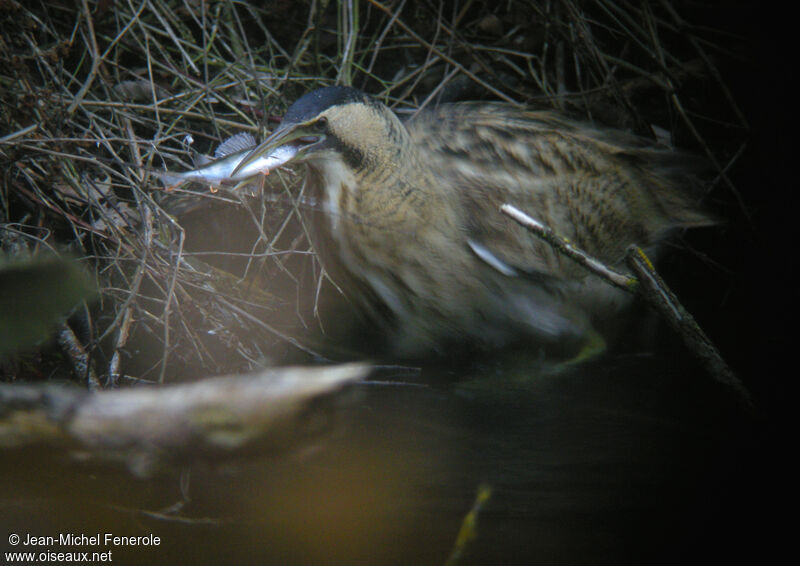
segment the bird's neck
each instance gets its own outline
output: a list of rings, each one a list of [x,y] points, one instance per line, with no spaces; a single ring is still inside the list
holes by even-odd
[[[423,217],[439,196],[433,185],[435,177],[428,166],[427,162],[410,140],[407,133],[403,127],[402,133],[391,139],[387,139],[385,145],[374,148],[375,153],[366,160],[367,166],[362,168],[356,173],[360,196],[363,201],[362,214],[367,215],[371,212],[379,216],[385,216],[387,221],[393,223],[414,222]]]
[[[334,228],[346,215],[375,227],[398,227],[403,224],[418,222],[423,218],[439,196],[433,185],[435,178],[425,160],[413,143],[405,127],[392,113],[384,122],[385,126],[380,136],[371,131],[357,147],[344,148],[343,159],[323,159],[314,164],[323,187],[323,201]]]

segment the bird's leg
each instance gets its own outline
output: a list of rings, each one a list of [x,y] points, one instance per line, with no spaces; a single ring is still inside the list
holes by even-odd
[[[573,357],[563,362],[564,366],[578,365],[584,362],[596,358],[607,350],[607,343],[604,337],[594,328],[590,328],[578,353]]]

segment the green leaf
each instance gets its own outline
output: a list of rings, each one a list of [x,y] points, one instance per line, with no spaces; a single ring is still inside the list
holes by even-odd
[[[50,257],[4,263],[0,263],[0,354],[8,353],[23,347],[30,346],[46,338],[60,318],[68,314],[72,308],[95,293],[94,287],[82,269],[74,262],[64,258]]]

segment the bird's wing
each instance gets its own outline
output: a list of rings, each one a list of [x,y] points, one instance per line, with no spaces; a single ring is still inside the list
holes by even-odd
[[[628,245],[634,242],[645,247],[658,240],[663,232],[671,227],[701,223],[707,218],[679,200],[683,198],[672,180],[658,169],[660,163],[675,159],[671,152],[654,149],[640,138],[621,132],[602,130],[576,122],[554,113],[518,110],[506,105],[474,103],[453,105],[421,115],[407,124],[414,143],[429,156],[442,185],[457,192],[465,220],[465,244],[483,261],[501,273],[526,275],[539,278],[582,278],[587,272],[499,211],[501,205],[511,203],[587,253],[610,265],[620,263]]]

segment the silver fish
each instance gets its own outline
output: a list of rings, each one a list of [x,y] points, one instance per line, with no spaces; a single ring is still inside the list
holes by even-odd
[[[227,186],[234,185],[260,174],[265,175],[272,169],[291,159],[297,151],[297,147],[287,145],[276,148],[274,152],[260,157],[247,164],[233,175],[233,172],[256,145],[255,137],[247,133],[239,133],[227,139],[216,149],[213,160],[193,170],[183,172],[157,171],[152,171],[168,190],[173,189],[188,182],[196,182],[208,185],[214,190]]]

